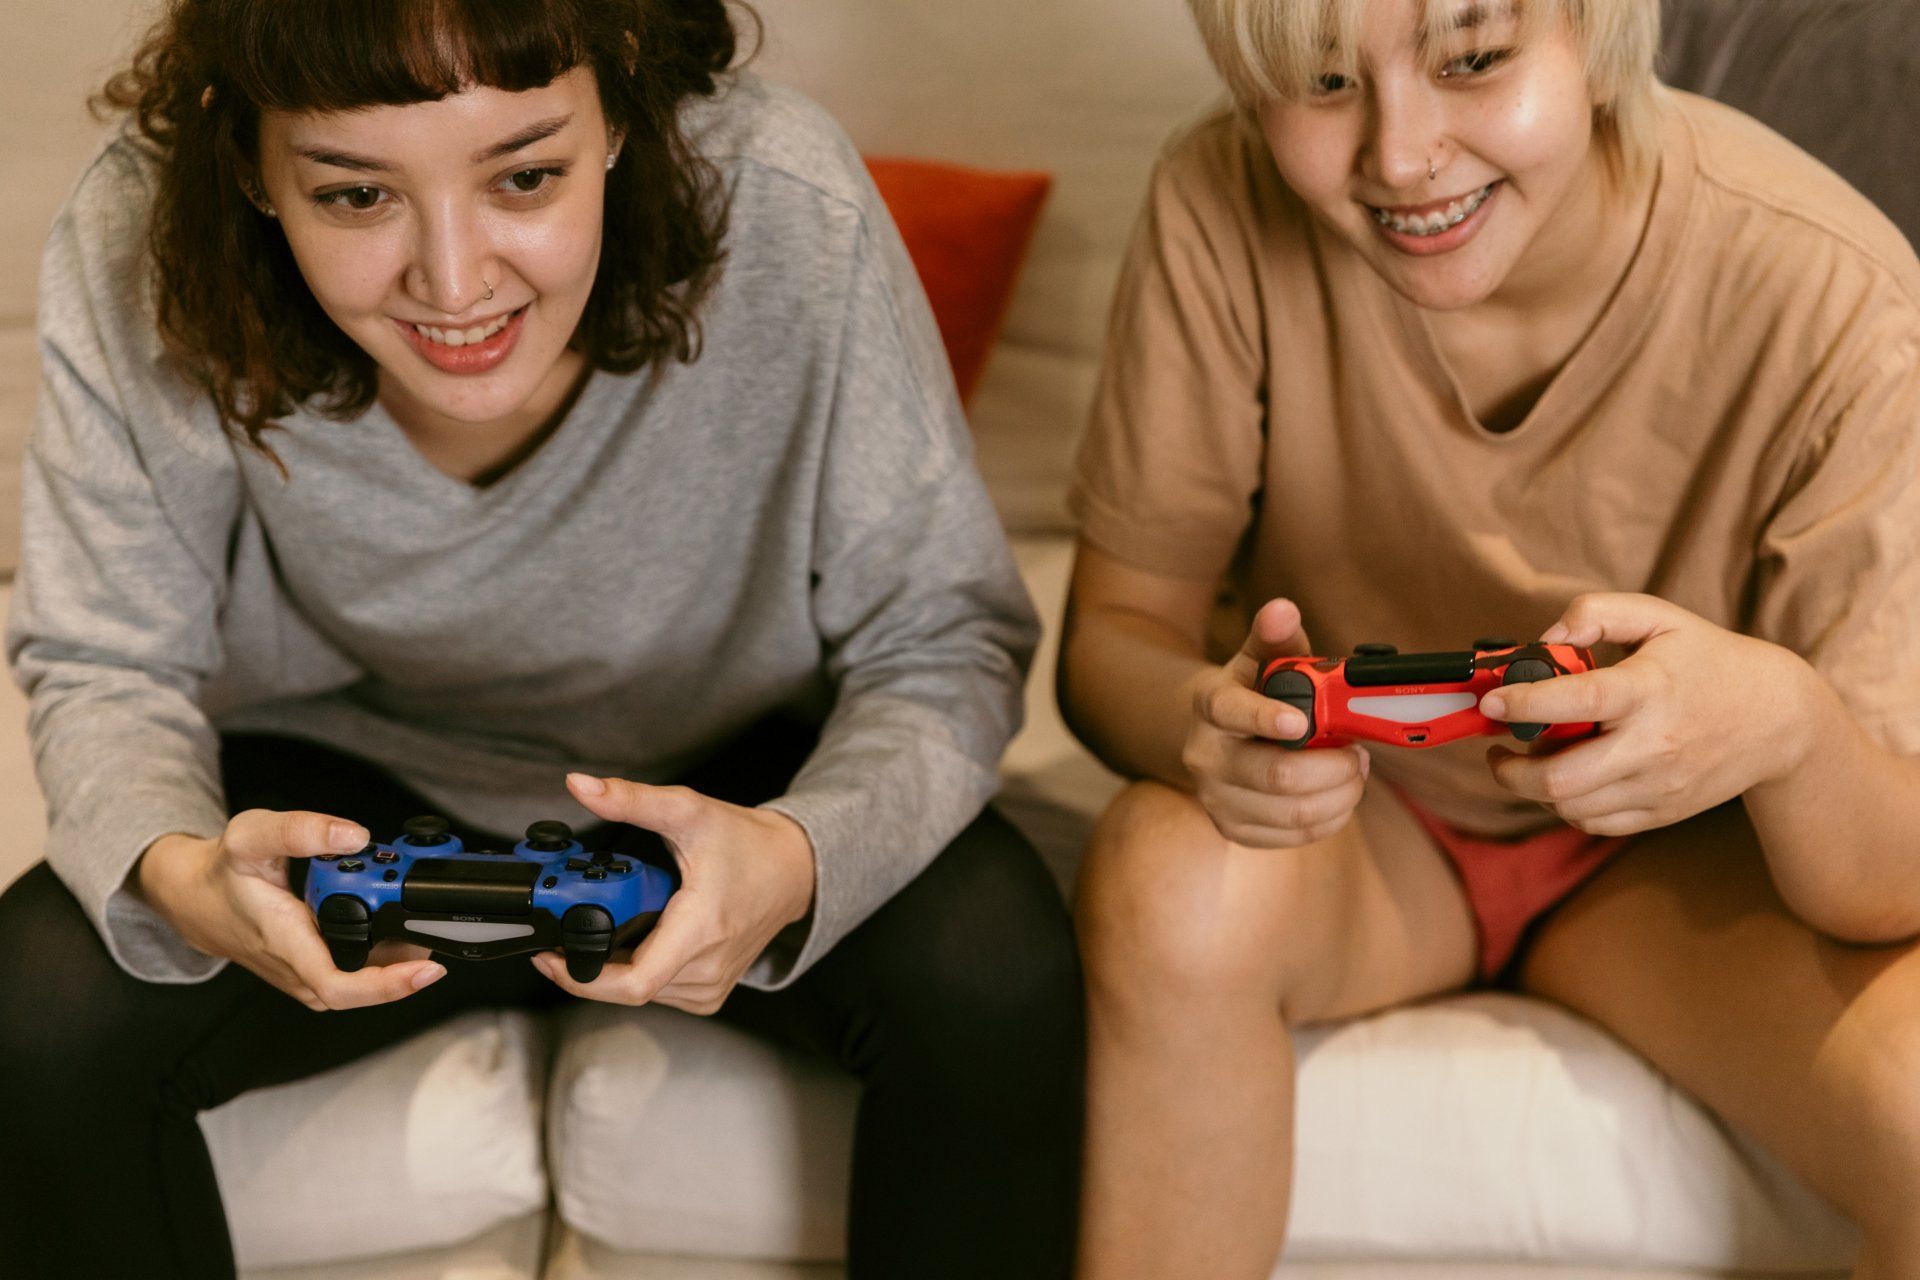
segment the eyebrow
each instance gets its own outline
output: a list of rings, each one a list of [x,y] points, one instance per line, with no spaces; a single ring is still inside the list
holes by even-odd
[[[477,166],[512,153],[559,132],[571,122],[572,117],[570,113],[539,121],[497,143],[473,153],[471,163]],[[359,171],[386,173],[392,171],[392,166],[381,160],[314,147],[295,147],[296,154],[320,164]]]
[[[1511,3],[1487,3],[1482,0],[1474,0],[1451,17],[1448,24],[1451,30],[1470,30],[1485,25],[1490,22],[1514,16],[1517,6]]]

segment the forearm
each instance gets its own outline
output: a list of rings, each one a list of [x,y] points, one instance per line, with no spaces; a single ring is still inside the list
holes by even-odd
[[[1062,649],[1057,690],[1063,718],[1074,733],[1105,765],[1124,776],[1151,778],[1191,791],[1194,782],[1181,757],[1193,711],[1192,681],[1211,669],[1197,642],[1158,617],[1109,606],[1071,619]]]
[[[1803,693],[1807,738],[1793,768],[1746,791],[1743,801],[1766,853],[1775,882],[1791,910],[1816,928],[1843,940],[1865,943],[1891,942],[1920,934],[1920,850],[1912,834],[1920,830],[1920,761],[1898,756],[1870,737],[1824,679],[1808,669]]]

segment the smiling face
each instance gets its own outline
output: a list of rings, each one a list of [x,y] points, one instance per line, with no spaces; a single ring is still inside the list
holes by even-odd
[[[591,293],[600,254],[607,156],[618,140],[610,139],[590,68],[577,67],[541,87],[516,93],[479,85],[435,101],[326,113],[263,112],[260,128],[261,179],[304,279],[324,312],[379,365],[380,397],[399,417],[437,424],[498,425],[559,405],[585,360],[567,349]]]
[[[1452,311],[1577,275],[1582,253],[1603,228],[1613,200],[1604,145],[1594,132],[1594,104],[1581,49],[1558,18],[1527,25],[1506,0],[1451,0],[1444,40],[1429,48],[1420,0],[1376,0],[1367,7],[1350,74],[1329,69],[1305,97],[1268,99],[1256,109],[1262,131],[1282,177],[1322,222],[1353,247],[1396,290],[1423,308]]]

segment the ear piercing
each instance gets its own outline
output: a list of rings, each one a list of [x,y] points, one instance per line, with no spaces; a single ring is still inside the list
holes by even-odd
[[[277,218],[277,212],[254,181],[247,178],[242,178],[240,184],[247,197],[262,214],[270,218]]]

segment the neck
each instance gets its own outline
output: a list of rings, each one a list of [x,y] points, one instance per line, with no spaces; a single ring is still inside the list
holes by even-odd
[[[538,448],[563,421],[592,370],[584,355],[570,348],[564,350],[533,396],[515,412],[486,423],[473,423],[446,416],[410,396],[396,380],[381,376],[378,399],[416,450],[443,473],[481,487],[504,475]]]

